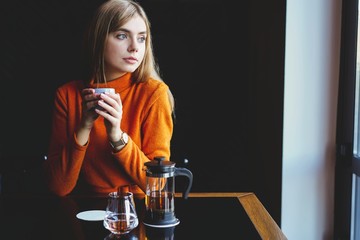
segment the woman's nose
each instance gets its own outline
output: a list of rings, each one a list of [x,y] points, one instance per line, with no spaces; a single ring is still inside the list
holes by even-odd
[[[138,42],[137,44],[136,40],[133,40],[130,45],[128,49],[129,52],[138,52]]]

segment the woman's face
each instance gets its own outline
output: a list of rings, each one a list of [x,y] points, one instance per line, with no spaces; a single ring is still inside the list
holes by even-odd
[[[125,24],[118,29],[117,31],[109,33],[105,45],[104,57],[105,63],[105,69],[106,79],[110,81],[123,75],[128,72],[134,72],[138,67],[142,61],[144,57],[145,51],[145,44],[147,35],[145,22],[140,16],[136,15]]]

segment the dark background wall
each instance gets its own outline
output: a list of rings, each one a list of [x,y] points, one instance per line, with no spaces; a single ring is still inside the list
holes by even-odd
[[[174,1],[164,0],[140,1],[148,14],[152,25],[155,55],[158,60],[163,78],[174,93],[176,104],[176,118],[174,135],[172,143],[172,160],[180,167],[187,166],[194,174],[193,191],[254,191],[276,221],[280,223],[282,159],[282,142],[285,17],[286,0],[237,1],[193,0]],[[83,32],[95,8],[104,1],[67,0],[29,1],[10,1],[0,7],[0,27],[1,31],[0,46],[0,78],[2,85],[2,100],[0,156],[0,172],[4,176],[10,173],[39,166],[46,152],[49,135],[53,95],[56,88],[67,81],[81,77],[82,55],[81,49]]]

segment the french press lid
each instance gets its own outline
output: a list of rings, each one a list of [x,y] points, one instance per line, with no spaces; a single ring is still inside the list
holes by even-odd
[[[160,176],[167,175],[168,172],[171,175],[169,176],[173,175],[173,174],[175,170],[175,163],[170,161],[165,161],[166,158],[162,156],[158,156],[160,157],[154,157],[154,160],[150,161],[145,163],[146,168],[147,167],[146,171],[146,175],[149,176]]]

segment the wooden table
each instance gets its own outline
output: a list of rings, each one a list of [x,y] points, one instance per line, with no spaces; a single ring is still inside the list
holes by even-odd
[[[236,197],[239,201],[254,225],[254,226],[262,239],[275,240],[283,240],[287,239],[277,224],[270,215],[263,205],[259,200],[254,193],[248,192],[243,192],[221,193],[190,193],[188,197]]]
[[[144,195],[135,195],[136,206],[140,220],[139,226],[126,236],[120,239],[143,240],[163,240],[222,239],[246,239],[255,240],[259,239],[274,240],[282,240],[287,239],[278,226],[258,199],[254,193],[190,193],[188,199],[184,199],[177,192],[175,200],[175,216],[180,220],[180,224],[175,227],[164,230],[153,229],[145,226],[142,222],[142,213],[144,209]],[[75,196],[59,197],[44,195],[0,195],[0,239],[18,239],[77,240],[105,240],[112,239],[109,231],[103,227],[102,221],[84,221],[75,217],[78,212],[89,210],[104,210],[107,202],[107,196]]]

